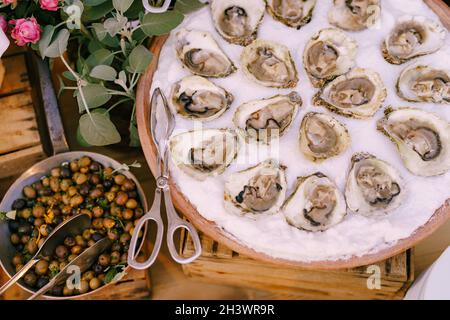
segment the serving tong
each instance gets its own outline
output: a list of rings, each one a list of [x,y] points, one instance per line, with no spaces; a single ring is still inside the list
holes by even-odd
[[[166,98],[159,88],[156,88],[152,95],[150,121],[152,138],[157,150],[156,168],[155,172],[156,182],[156,189],[153,203],[149,212],[144,215],[139,221],[135,228],[130,244],[128,255],[128,264],[135,269],[146,269],[150,267],[156,259],[161,247],[164,230],[164,225],[161,216],[161,195],[163,195],[166,209],[168,223],[167,238],[167,244],[170,254],[175,261],[180,264],[186,264],[192,262],[201,255],[201,243],[197,232],[193,225],[179,217],[172,203],[169,186],[169,170],[168,166],[169,160],[168,140],[174,130],[175,122],[174,116],[169,108]],[[149,220],[155,221],[157,228],[156,237],[152,253],[148,259],[144,262],[136,261],[139,236],[139,232]],[[194,244],[195,252],[191,257],[183,257],[178,254],[174,241],[174,233],[181,228],[186,229],[190,234]]]

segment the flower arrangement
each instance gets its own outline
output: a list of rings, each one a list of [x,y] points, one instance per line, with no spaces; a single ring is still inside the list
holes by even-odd
[[[119,143],[122,138],[116,126],[110,118],[111,109],[121,106],[131,106],[129,129],[130,146],[139,146],[135,116],[135,89],[140,77],[152,59],[152,53],[146,48],[151,37],[168,33],[182,22],[185,15],[203,6],[199,0],[179,0],[165,12],[158,13],[146,12],[142,0],[0,0],[0,26],[14,41],[19,46],[28,46],[34,50],[43,58],[59,58],[67,68],[60,80],[61,90],[73,90],[79,109],[80,116],[77,137],[80,144],[84,146],[98,146]],[[160,7],[166,5],[168,0],[144,0],[147,6]],[[66,60],[68,48],[75,61],[74,67]],[[66,85],[64,79],[71,81],[76,85]]]

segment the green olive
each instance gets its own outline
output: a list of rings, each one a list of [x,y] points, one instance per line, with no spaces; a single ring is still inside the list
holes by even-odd
[[[77,255],[76,254],[73,254],[69,255],[67,259],[69,263],[70,262],[73,261],[76,257],[77,259]]]
[[[99,218],[102,217],[102,216],[104,212],[103,208],[102,208],[98,206],[97,206],[92,209],[93,215],[95,218]]]
[[[92,234],[90,229],[87,229],[83,231],[82,237],[86,240],[90,240],[91,238],[91,234]]]
[[[100,255],[98,259],[98,262],[101,266],[105,267],[109,266],[109,265],[111,261],[110,255],[106,253],[104,253]]]
[[[95,229],[103,229],[103,218],[97,218],[92,221],[92,227]]]
[[[39,228],[45,223],[44,219],[40,218],[36,218],[38,219],[35,219],[34,223],[34,227],[35,226]]]
[[[53,168],[50,172],[50,173],[52,177],[56,177],[57,178],[61,176],[61,168],[59,167],[55,167],[57,168]]]
[[[115,200],[116,204],[122,206],[126,204],[128,200],[128,196],[126,192],[121,191],[119,192],[118,192]]]
[[[28,199],[32,199],[36,198],[36,191],[33,187],[29,186],[25,186],[27,187],[24,187],[23,192],[24,196],[28,198]]]
[[[114,177],[114,181],[117,185],[121,185],[126,181],[126,177],[124,175],[120,174],[119,174]]]
[[[23,256],[19,253],[18,253],[13,257],[12,262],[14,266],[16,266],[22,264],[23,264]]]
[[[78,191],[76,187],[74,186],[70,186],[67,191],[68,195],[71,197],[72,197],[78,193]]]
[[[19,217],[23,218],[24,219],[29,219],[31,217],[32,213],[32,209],[30,208],[24,208],[23,210],[19,211]]]
[[[85,183],[88,179],[87,175],[83,173],[78,173],[80,174],[75,174],[74,176],[74,180],[77,185],[81,185]]]
[[[79,206],[80,205],[84,202],[84,198],[80,195],[76,194],[78,195],[74,195],[70,200],[70,206],[75,207]]]
[[[133,180],[129,179],[125,179],[127,180],[123,183],[122,188],[122,190],[127,191],[131,191],[135,189],[136,187],[136,185]]]
[[[73,182],[69,179],[63,179],[60,183],[60,189],[63,191],[67,191],[71,185],[72,183]]]
[[[74,291],[74,289],[72,288],[70,288],[66,285],[65,284],[63,291],[63,295],[65,296],[69,296],[73,295]]]
[[[108,218],[104,218],[103,220],[103,224],[104,228],[108,229],[112,229],[115,225],[115,220]]]
[[[126,233],[123,233],[120,237],[120,243],[124,244],[130,241],[131,239],[131,238],[130,234]]]
[[[110,202],[114,201],[116,194],[115,196],[115,192],[114,192],[108,191],[110,192],[106,192],[105,195],[106,199]]]
[[[37,281],[37,277],[35,273],[32,272],[28,272],[24,277],[23,279],[24,281],[28,286],[33,287],[35,286]]]
[[[45,213],[45,209],[44,207],[40,205],[33,206],[32,213],[35,218],[41,218],[43,217]]]
[[[88,281],[88,282],[95,277],[95,275],[94,271],[90,270],[82,274],[82,275],[81,279],[84,280]]]
[[[48,225],[46,224],[42,224],[39,228],[39,232],[40,232],[42,236],[47,237],[49,233],[48,230],[49,232]]]
[[[82,294],[87,293],[89,290],[90,289],[89,282],[85,280],[81,280],[80,282],[80,286],[78,290],[79,293]]]
[[[26,247],[29,254],[33,255],[37,252],[38,248],[36,241],[36,239],[32,238],[34,239],[30,239],[27,244]]]
[[[124,211],[123,209],[122,215],[123,219],[127,220],[131,220],[133,218],[134,214],[133,210],[131,209],[125,209]],[[131,200],[132,200],[134,199],[130,199],[127,203]]]
[[[125,206],[130,209],[135,209],[138,205],[137,201],[134,199],[133,198],[129,199],[126,203]]]
[[[12,235],[11,233],[10,240],[13,245],[15,245],[19,244],[21,240],[20,236],[16,233],[13,233]]]
[[[82,235],[78,235],[75,237],[75,241],[77,245],[82,247],[86,247],[86,242]]]
[[[89,288],[90,286],[91,290],[95,290],[99,288],[101,286],[101,282],[98,278],[94,278],[89,281]]]
[[[119,263],[120,261],[120,252],[118,251],[113,251],[110,256],[110,263],[113,265],[115,265]]]
[[[73,246],[71,249],[71,253],[74,255],[79,255],[83,250],[83,248],[81,246],[77,245]]]
[[[57,246],[55,252],[58,258],[63,259],[65,259],[69,254],[69,252],[66,246],[62,245],[58,245],[60,246]]]
[[[49,264],[46,260],[41,260],[35,264],[35,270],[36,274],[40,275],[44,275],[46,274],[48,270]]]
[[[58,178],[56,177],[51,177],[50,180],[50,187],[53,192],[56,193],[60,191],[60,183]]]
[[[87,157],[88,156],[85,156],[81,157],[78,161],[79,168],[80,167],[88,167],[91,163],[92,162],[91,158]]]

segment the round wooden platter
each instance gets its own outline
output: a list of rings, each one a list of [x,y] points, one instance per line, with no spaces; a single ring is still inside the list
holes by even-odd
[[[450,199],[440,208],[436,211],[427,223],[416,230],[410,237],[400,240],[393,245],[376,253],[359,256],[354,256],[344,260],[330,260],[306,262],[275,258],[266,254],[256,251],[246,246],[241,243],[215,223],[204,218],[184,196],[171,179],[170,184],[173,203],[178,210],[201,231],[210,237],[242,255],[261,261],[306,269],[330,269],[351,268],[374,263],[396,255],[412,247],[430,235],[450,218]],[[153,60],[139,82],[136,100],[137,108],[136,113],[139,135],[143,150],[150,169],[154,174],[156,165],[156,148],[151,137],[150,128],[150,92],[153,75],[157,68],[160,52],[168,36],[154,37],[150,49],[153,54]],[[443,24],[450,30],[450,9],[442,0],[424,0],[441,18]]]

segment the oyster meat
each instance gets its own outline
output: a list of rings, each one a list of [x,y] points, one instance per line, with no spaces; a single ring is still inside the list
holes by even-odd
[[[327,114],[313,112],[309,112],[303,118],[300,129],[300,148],[306,158],[315,162],[319,162],[340,154],[346,150],[350,143],[350,136],[345,126],[333,117]]]
[[[303,26],[311,21],[312,16],[314,8],[316,4],[316,0],[266,0],[269,13],[273,16],[273,18],[281,22],[290,27],[299,29]]]
[[[390,33],[382,45],[383,56],[389,63],[396,64],[401,64],[411,59],[438,51],[443,46],[446,36],[446,30],[438,23],[422,16],[403,16],[398,19],[394,28]]]
[[[255,100],[245,103],[238,107],[233,118],[233,122],[241,134],[245,137],[247,141],[251,140],[261,142],[268,143],[276,137],[280,137],[286,133],[290,127],[298,111],[302,104],[302,100],[298,93],[292,92],[286,95],[277,95],[267,99]]]
[[[282,205],[285,199],[287,186],[285,177],[284,168],[274,161],[270,159],[248,169],[231,174],[228,178],[225,184],[224,201],[224,206],[227,211],[234,214],[255,217],[262,214],[274,214],[278,212]]]
[[[265,4],[264,0],[248,0],[244,1],[238,0],[213,0],[211,3],[211,11],[214,24],[216,29],[223,38],[228,42],[245,46],[249,44],[256,39],[258,27],[263,17],[265,9]]]
[[[298,178],[296,183],[295,190],[289,197],[283,205],[281,210],[285,216],[286,220],[295,227],[309,231],[323,231],[328,229],[342,221],[345,217],[347,208],[344,197],[335,184],[326,176],[319,172],[309,176]]]
[[[348,72],[355,64],[355,59],[358,46],[356,42],[342,31],[335,28],[328,28],[318,31],[309,41],[305,47],[303,55],[303,64],[312,84],[316,87],[322,87],[328,81]]]
[[[326,84],[321,91],[314,96],[313,103],[318,106],[323,106],[336,113],[344,116],[362,119],[372,117],[381,107],[387,95],[386,89],[378,73],[368,69],[356,68],[346,74],[341,76]]]
[[[405,190],[403,181],[396,169],[386,162],[381,160],[370,154],[366,153],[357,153],[352,158],[352,162],[346,185],[345,196],[349,210],[367,216],[375,216],[384,214],[397,208],[402,204],[404,198]]]
[[[191,71],[194,74],[207,77],[225,77],[237,70],[233,63],[218,45],[209,32],[193,30],[182,29],[176,33],[175,49],[178,57],[185,67]]]
[[[397,91],[400,97],[408,101],[413,102],[450,103],[450,71],[448,70],[440,69],[421,64],[416,64],[408,67],[403,70],[400,75],[397,82]]]
[[[380,0],[334,0],[333,6],[328,14],[329,23],[337,27],[350,31],[359,31],[374,25],[379,20],[381,9]]]
[[[233,95],[227,91],[207,79],[200,76],[188,76],[173,84],[169,100],[173,108],[177,113],[186,118],[202,121],[208,121],[216,119],[228,109],[233,101]]]
[[[285,46],[272,41],[257,39],[242,50],[241,59],[241,63],[244,73],[251,79],[264,86],[280,88],[289,88],[297,86],[298,78],[297,71],[295,65],[288,48]]]
[[[181,133],[171,137],[169,143],[170,154],[173,162],[188,175],[198,180],[205,180],[207,177],[222,174],[225,170],[236,157],[239,149],[239,140],[236,134],[233,130],[223,129],[200,129]]]
[[[387,109],[385,113],[385,117],[378,121],[378,129],[389,137],[396,144],[401,157],[407,169],[414,174],[420,176],[434,176],[443,174],[450,169],[450,126],[448,122],[429,112],[418,109],[408,108],[402,108],[397,110]]]

